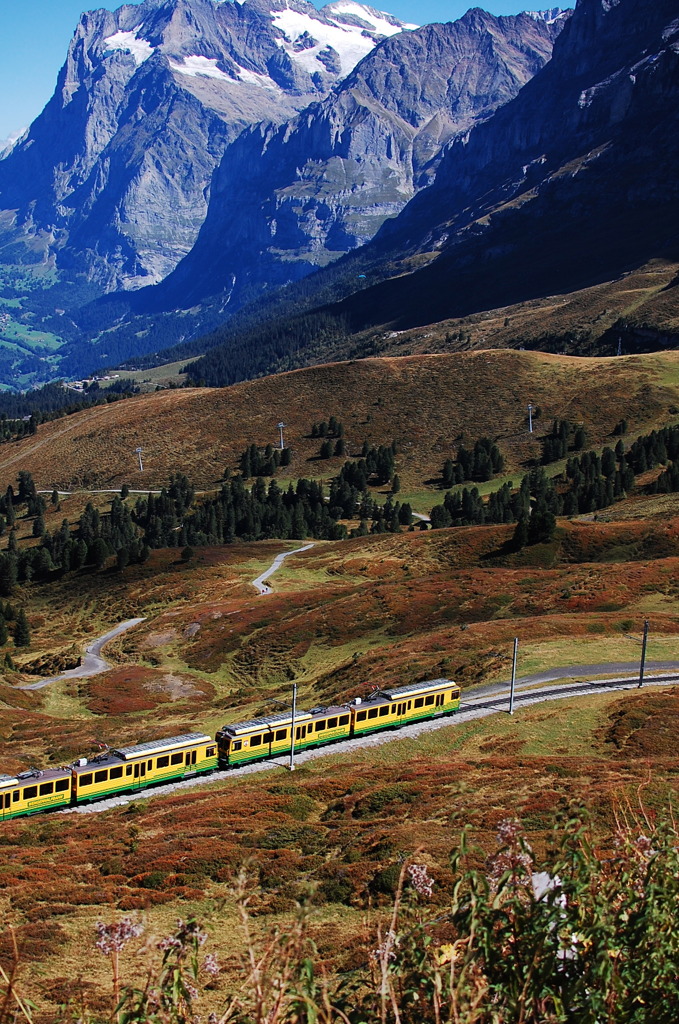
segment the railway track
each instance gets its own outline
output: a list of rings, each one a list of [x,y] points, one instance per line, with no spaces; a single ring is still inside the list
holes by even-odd
[[[295,756],[296,763],[300,764],[320,758],[377,746],[402,739],[413,738],[443,728],[452,727],[508,710],[508,694],[476,697],[472,696],[461,702],[460,710],[451,716],[413,724],[393,731],[386,731],[339,742],[326,747],[302,751]],[[134,793],[123,794],[94,804],[59,810],[55,814],[87,814],[100,813],[136,801],[183,791],[200,786],[205,787],[228,779],[262,772],[287,770],[287,758],[264,761],[228,770],[218,770],[208,776],[204,775]],[[636,689],[639,680],[637,676],[538,688],[515,694],[515,705],[529,705],[578,696],[591,696],[602,693]],[[679,684],[679,673],[648,677],[643,688]]]

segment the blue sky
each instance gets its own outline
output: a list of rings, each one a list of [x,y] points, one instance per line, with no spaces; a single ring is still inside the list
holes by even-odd
[[[0,0],[0,140],[29,124],[38,114],[53,92],[58,71],[64,60],[69,42],[82,11],[99,7],[114,10],[120,6],[120,0],[105,0],[88,5],[81,0]],[[554,6],[554,0],[542,4],[517,0],[470,0],[367,0],[370,6],[386,10],[407,22],[421,24],[437,21],[449,21],[461,16],[470,6],[480,6],[494,14],[513,14],[525,9]],[[322,0],[316,0],[316,7],[324,6]]]

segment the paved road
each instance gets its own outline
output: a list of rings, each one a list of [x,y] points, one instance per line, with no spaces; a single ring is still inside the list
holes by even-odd
[[[571,679],[579,681],[596,676],[627,676],[638,679],[639,667],[639,660],[632,662],[611,662],[596,664],[581,664],[557,668],[516,678],[516,692],[545,683]],[[675,673],[679,676],[679,661],[646,661],[645,676],[651,676],[659,673],[665,676]],[[508,691],[510,686],[510,679],[496,683],[483,685],[474,689],[470,696],[474,698],[497,695]]]
[[[37,682],[18,687],[22,690],[39,690],[55,682],[68,679],[91,677],[106,671],[112,666],[101,656],[101,651],[106,643],[144,621],[144,618],[133,618],[120,624],[87,646],[81,665],[73,669],[68,670],[56,676],[43,679]]]
[[[252,584],[258,591],[261,596],[267,595],[273,593],[272,588],[266,585],[266,580],[277,571],[284,559],[307,550],[315,546],[312,542],[302,547],[277,555],[272,564],[267,570],[254,580],[253,579]]]
[[[414,738],[429,732],[460,725],[507,710],[505,695],[501,701],[493,697],[474,703],[464,700],[459,711],[450,716],[418,723],[393,731],[387,731],[343,741],[316,749],[307,750],[295,755],[295,762],[299,764],[322,757],[349,752],[361,748],[375,747],[407,738]],[[57,814],[87,814],[100,813],[125,804],[200,786],[205,786],[239,776],[287,769],[287,757],[280,760],[271,760],[227,770],[219,770],[211,774],[115,797],[95,804],[60,810]],[[548,688],[518,695],[516,699],[516,714],[524,706],[573,697],[628,690],[636,691],[636,678],[620,680],[607,680]],[[677,680],[660,680],[647,684],[653,686],[679,684]]]

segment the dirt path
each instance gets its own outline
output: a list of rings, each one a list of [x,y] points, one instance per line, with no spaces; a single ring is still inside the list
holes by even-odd
[[[292,555],[298,554],[315,546],[312,542],[302,547],[282,553],[276,556],[271,566],[257,578],[252,581],[252,585],[256,588],[261,596],[267,595],[273,593],[272,588],[267,585],[265,581],[276,572],[284,560]]]
[[[101,656],[101,652],[106,643],[144,621],[144,618],[134,618],[123,622],[87,646],[81,665],[73,669],[68,670],[56,676],[43,679],[17,688],[23,690],[39,690],[55,682],[63,680],[95,676],[108,670],[112,666]]]

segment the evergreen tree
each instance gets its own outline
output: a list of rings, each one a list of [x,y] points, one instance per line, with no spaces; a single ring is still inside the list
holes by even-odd
[[[30,645],[30,630],[26,614],[22,607],[17,614],[14,630],[14,642],[16,647],[26,647]]]

